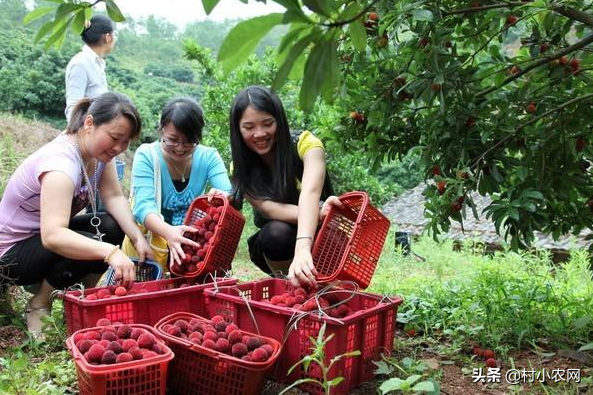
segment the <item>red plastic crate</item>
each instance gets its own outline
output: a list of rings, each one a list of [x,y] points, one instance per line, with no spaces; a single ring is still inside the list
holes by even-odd
[[[331,282],[335,280],[353,281],[363,289],[367,288],[373,275],[389,230],[390,222],[381,212],[370,204],[368,196],[365,192],[348,192],[339,197],[340,201],[344,204],[345,208],[331,207],[316,237],[312,253],[313,262],[318,272],[317,281],[322,282]]]
[[[189,273],[178,273],[174,271],[173,267],[169,267],[170,271],[176,275],[191,278],[208,273],[218,273],[218,275],[223,275],[232,268],[232,263],[240,238],[245,222],[245,220],[241,213],[233,208],[226,197],[217,195],[212,198],[212,203],[208,203],[208,198],[204,195],[194,199],[187,212],[183,223],[190,226],[198,219],[206,216],[206,211],[210,206],[223,207],[218,223],[211,240],[213,240],[203,260],[201,265],[197,267],[196,271]]]
[[[259,394],[264,383],[265,375],[277,359],[280,353],[280,343],[270,337],[265,339],[275,348],[272,355],[266,362],[249,362],[203,347],[199,346],[181,338],[170,335],[161,329],[164,325],[173,323],[179,319],[190,320],[194,318],[205,321],[209,320],[197,315],[188,313],[175,313],[162,319],[155,327],[159,335],[165,340],[176,355],[171,365],[168,383],[168,388],[176,394],[191,395],[199,395],[203,394],[214,395],[252,395]],[[242,331],[246,334],[253,335],[255,334]]]
[[[273,372],[273,379],[284,382],[291,382],[307,377],[321,378],[321,372],[318,366],[311,366],[307,374],[300,365],[288,376],[288,369],[311,352],[309,336],[316,337],[323,324],[326,323],[326,336],[335,335],[326,345],[326,355],[328,362],[333,357],[350,351],[361,350],[361,355],[343,359],[335,364],[330,372],[329,379],[340,376],[345,379],[341,384],[332,390],[332,394],[348,394],[351,388],[373,378],[375,366],[372,362],[380,359],[381,353],[388,353],[392,350],[395,334],[397,310],[402,301],[400,297],[388,297],[367,293],[356,293],[347,303],[354,313],[340,320],[312,313],[306,315],[295,323],[293,317],[298,311],[292,308],[278,306],[261,301],[283,293],[291,286],[285,280],[272,278],[230,286],[224,286],[217,289],[209,288],[203,292],[207,299],[206,305],[209,316],[220,315],[237,324],[240,328],[282,341],[286,338],[279,360]],[[302,386],[307,391],[313,394],[323,394],[321,387],[307,384]],[[289,323],[293,324],[287,329]]]
[[[78,377],[79,390],[81,395],[107,395],[124,394],[147,395],[164,395],[166,391],[167,369],[170,361],[175,357],[169,347],[164,346],[166,353],[149,358],[111,365],[92,365],[88,363],[75,345],[72,336],[65,341],[74,359]],[[131,324],[131,328],[142,328],[154,334],[154,329],[145,325]],[[80,330],[75,333],[101,329],[94,327]],[[157,340],[161,345],[165,344],[157,336]]]
[[[84,299],[80,299],[81,291],[67,291],[63,296],[65,320],[68,334],[84,328],[95,326],[98,319],[106,318],[113,322],[119,322],[129,324],[135,323],[140,324],[153,325],[162,318],[174,312],[185,311],[201,314],[205,314],[205,305],[202,291],[213,283],[198,284],[180,288],[178,287],[188,281],[183,278],[175,278],[139,283],[134,283],[132,290],[142,290],[146,292],[121,297],[88,301]],[[222,285],[231,285],[236,283],[237,279],[218,279],[217,284]],[[84,296],[95,292],[102,288],[92,288],[83,290]]]

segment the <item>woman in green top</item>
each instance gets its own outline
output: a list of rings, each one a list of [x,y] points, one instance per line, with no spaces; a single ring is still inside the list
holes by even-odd
[[[239,207],[244,197],[254,206],[255,224],[261,229],[248,240],[251,260],[265,272],[273,274],[287,274],[293,284],[315,282],[316,271],[313,264],[311,250],[318,225],[333,204],[341,206],[341,202],[334,196],[329,179],[326,175],[325,154],[321,141],[307,131],[297,134],[291,134],[284,109],[279,97],[266,87],[250,86],[236,96],[230,112],[230,136],[233,166],[231,181],[233,188],[232,196]]]

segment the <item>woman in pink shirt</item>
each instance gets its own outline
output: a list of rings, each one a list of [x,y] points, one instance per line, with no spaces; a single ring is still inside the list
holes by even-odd
[[[66,131],[25,159],[10,178],[0,204],[0,282],[25,285],[42,283],[39,289],[27,305],[27,325],[31,333],[40,334],[42,326],[41,318],[51,312],[51,292],[81,282],[87,287],[94,287],[108,265],[114,268],[117,277],[125,283],[133,283],[135,274],[134,264],[118,247],[126,233],[134,243],[141,261],[153,253],[133,218],[117,178],[114,158],[126,149],[131,139],[138,137],[141,129],[140,116],[129,98],[119,93],[105,93],[93,99],[83,99],[75,107]],[[77,215],[94,197],[98,192],[103,200],[108,213],[97,213],[96,208],[89,214]]]

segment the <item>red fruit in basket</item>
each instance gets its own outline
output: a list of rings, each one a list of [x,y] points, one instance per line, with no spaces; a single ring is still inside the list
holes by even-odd
[[[114,364],[116,361],[117,355],[111,350],[105,350],[105,351],[102,356],[100,363],[103,364]]]
[[[179,328],[181,332],[187,333],[189,328],[189,324],[186,320],[180,319],[179,319],[174,322],[174,326],[175,326]]]
[[[86,358],[88,362],[100,363],[104,352],[105,352],[105,347],[99,344],[95,344],[91,346],[86,355]]]
[[[116,354],[118,354],[124,351],[121,345],[118,341],[111,341],[107,348],[105,349],[113,351]]]
[[[91,294],[86,295],[85,300],[89,301],[96,300],[98,299],[97,295],[95,293],[91,293]]]
[[[129,325],[123,325],[118,327],[117,328],[117,333],[116,331],[117,336],[121,339],[129,339],[130,335],[131,335],[132,329]]]
[[[205,341],[207,340],[211,340],[215,342],[218,338],[218,336],[217,332],[207,331],[206,331],[203,336],[203,340]]]
[[[228,334],[226,332],[220,331],[217,334],[219,339],[222,338],[226,339],[228,338]]]
[[[244,344],[246,344],[249,351],[252,351],[264,344],[264,343],[261,338],[254,336],[253,337],[249,337],[246,343]]]
[[[276,304],[281,303],[281,299],[282,299],[280,295],[275,295],[271,297],[270,302],[271,303],[275,305],[278,305]]]
[[[96,326],[106,326],[111,325],[111,321],[109,319],[105,318],[102,318],[98,320],[97,319]]]
[[[103,288],[96,292],[97,298],[99,299],[103,299],[111,296],[112,295],[110,291],[107,289]]]
[[[79,333],[75,333],[72,337],[73,342],[76,344],[80,341],[83,340],[87,339],[86,334],[87,333],[81,332],[77,332]]]
[[[92,342],[95,344],[99,344],[105,348],[109,345],[110,341],[108,340],[102,340],[96,341],[96,340]]]
[[[132,356],[134,360],[140,360],[143,358],[142,349],[136,346],[132,346],[128,351]]]
[[[301,304],[305,302],[306,298],[306,297],[300,294],[296,294],[294,297],[295,301],[295,304]]]
[[[227,325],[227,323],[223,321],[219,322],[216,322],[214,325],[215,328],[217,332],[225,332]]]
[[[214,222],[212,222],[208,227],[209,231],[210,231],[214,232],[216,228],[217,224]]]
[[[122,348],[125,352],[129,352],[129,350],[133,347],[137,347],[137,343],[136,340],[132,339],[124,339],[122,343]]]
[[[317,310],[318,308],[318,306],[316,300],[313,298],[311,298],[304,303],[302,304],[301,309],[303,311],[310,311]]]
[[[141,334],[145,333],[145,330],[140,328],[134,328],[131,333],[130,336],[131,339],[137,340]]]
[[[124,352],[117,355],[115,363],[120,363],[129,362],[133,360],[133,357],[130,353]]]
[[[347,304],[342,304],[337,307],[338,313],[338,314],[340,317],[344,317],[350,314],[351,314],[352,311]]]
[[[180,337],[181,333],[181,329],[178,327],[173,325],[166,330],[164,331],[168,334],[173,336]]]
[[[220,352],[224,353],[228,353],[231,349],[231,346],[228,340],[224,338],[220,338],[216,341],[215,345],[215,349]]]
[[[231,345],[238,343],[242,341],[242,333],[240,332],[241,331],[237,329],[232,331],[228,334],[228,340]]]
[[[232,349],[231,351],[233,356],[240,358],[246,355],[248,351],[247,346],[243,343],[239,342],[232,345]]]
[[[150,333],[147,333],[147,332],[140,335],[137,340],[137,343],[140,348],[152,349],[153,346],[156,340],[154,336]]]
[[[213,232],[209,230],[209,231],[206,232],[204,236],[207,241],[209,241],[213,236]]]
[[[259,348],[258,348],[254,350],[251,357],[253,362],[263,362],[267,360],[268,359],[268,355],[265,349]]]
[[[214,340],[210,339],[207,339],[202,341],[202,347],[203,347],[211,349],[215,349],[216,348],[216,344]]]
[[[91,347],[93,344],[94,343],[90,340],[84,339],[79,341],[76,343],[76,346],[82,354],[86,353]]]
[[[199,332],[193,332],[188,336],[188,340],[195,342],[195,340],[199,340],[200,342],[200,344],[203,338],[203,335]]]
[[[336,318],[340,317],[338,312],[337,308],[331,308],[327,309],[326,314],[331,317]]]
[[[195,267],[197,267],[198,262],[199,264],[200,258],[198,255],[193,255],[191,260],[191,264]]]
[[[482,350],[481,356],[485,359],[488,359],[495,358],[495,353],[490,349],[486,349]]]
[[[208,214],[203,218],[203,223],[205,227],[209,226],[212,221],[212,216]]]
[[[274,348],[270,344],[266,343],[267,344],[263,344],[260,348],[261,348],[267,351],[269,357],[272,356],[273,352],[274,352]]]
[[[191,255],[188,253],[187,253],[183,256],[182,261],[184,264],[188,264],[191,263]]]
[[[245,355],[241,357],[241,359],[248,362],[252,362],[252,358],[251,355]]]
[[[226,333],[229,334],[234,331],[239,329],[238,326],[232,323],[231,323],[229,324],[228,324],[225,330]]]
[[[162,355],[166,353],[166,351],[165,347],[161,344],[157,342],[155,342],[155,344],[153,346],[152,351],[159,355]]]
[[[225,321],[224,317],[223,317],[219,315],[214,315],[210,320],[212,324],[214,324],[218,322],[223,322]]]
[[[497,367],[497,362],[494,358],[490,358],[485,361],[486,366],[490,368],[494,368]]]
[[[218,223],[218,222],[220,218],[220,214],[217,213],[212,216],[214,222],[217,223]]]
[[[286,299],[285,304],[290,307],[292,307],[296,302],[296,301],[295,297],[291,296],[287,296]]]
[[[143,349],[141,349],[143,357],[143,359],[151,358],[157,356],[158,354],[151,350]]]
[[[119,297],[127,295],[128,292],[126,288],[122,286],[120,286],[116,288],[114,292],[114,295],[119,296]]]
[[[106,340],[110,341],[110,342],[118,339],[118,337],[114,332],[110,331],[104,331],[101,336],[101,340]]]

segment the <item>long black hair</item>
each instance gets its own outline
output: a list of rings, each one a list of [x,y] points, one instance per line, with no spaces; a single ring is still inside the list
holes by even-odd
[[[81,37],[84,43],[90,46],[93,46],[98,44],[102,44],[105,39],[104,36],[105,34],[112,33],[114,30],[113,24],[110,18],[102,15],[95,15],[90,20],[89,26],[81,32]]]
[[[194,99],[187,97],[179,97],[171,100],[165,105],[160,118],[160,126],[161,130],[170,123],[186,137],[187,141],[191,143],[199,143],[202,139],[202,131],[205,124],[202,110],[199,105]]]
[[[295,182],[302,177],[302,167],[299,172],[297,152],[293,145],[285,110],[279,97],[268,88],[261,86],[250,86],[241,91],[235,98],[230,111],[230,137],[233,166],[233,172],[231,176],[234,204],[239,207],[245,194],[257,199],[265,199],[283,203],[298,204],[298,190]],[[276,136],[274,150],[274,169],[270,168],[257,153],[248,148],[242,137],[240,129],[240,122],[244,112],[249,105],[256,110],[270,114],[276,120]]]

